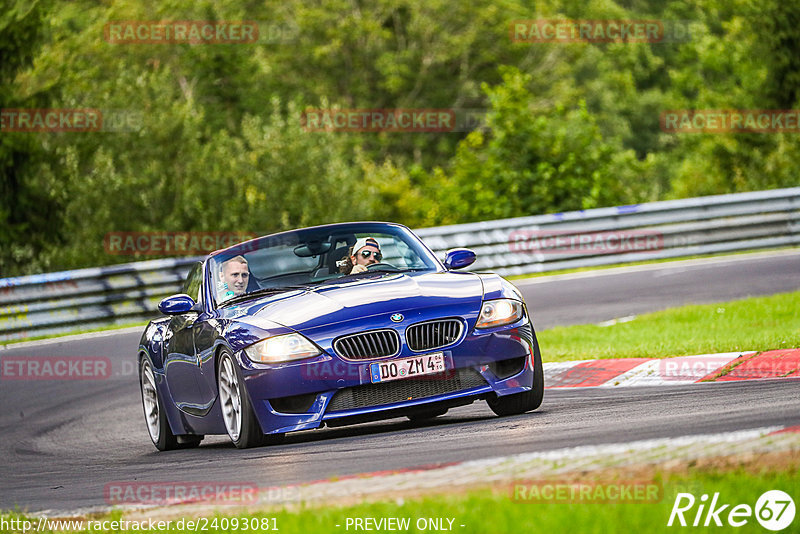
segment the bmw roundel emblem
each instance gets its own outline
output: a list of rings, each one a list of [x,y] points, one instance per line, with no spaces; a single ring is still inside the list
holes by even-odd
[[[404,317],[402,314],[398,313],[391,315],[391,320],[394,322],[399,322],[403,321]]]

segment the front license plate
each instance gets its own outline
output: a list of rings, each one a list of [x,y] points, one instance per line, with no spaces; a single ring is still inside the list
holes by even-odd
[[[371,382],[375,383],[431,374],[439,373],[445,371],[446,367],[444,353],[434,353],[421,356],[383,362],[375,362],[370,365]]]

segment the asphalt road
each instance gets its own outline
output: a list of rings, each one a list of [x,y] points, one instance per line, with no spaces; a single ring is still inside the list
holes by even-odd
[[[800,423],[800,402],[796,381],[765,381],[609,390],[547,390],[542,407],[534,413],[497,419],[483,402],[452,410],[445,416],[423,425],[397,420],[293,434],[282,445],[242,451],[235,449],[225,437],[208,437],[198,449],[158,454],[149,440],[142,416],[135,365],[131,364],[140,334],[128,332],[83,339],[0,349],[0,359],[13,356],[98,356],[110,358],[112,374],[108,379],[76,381],[32,381],[0,380],[0,509],[69,510],[104,505],[103,487],[110,482],[151,481],[241,481],[267,486],[308,481],[363,472],[569,447]],[[712,302],[800,289],[800,251],[790,254],[711,263],[667,265],[592,276],[572,275],[549,281],[519,282],[538,329],[564,324],[595,322],[687,303]]]

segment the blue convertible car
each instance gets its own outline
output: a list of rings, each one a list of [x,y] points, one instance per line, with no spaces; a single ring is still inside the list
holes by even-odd
[[[520,414],[540,406],[544,388],[541,358],[531,320],[519,291],[498,275],[457,271],[473,263],[476,255],[468,249],[452,249],[441,262],[408,228],[397,224],[372,222],[327,225],[268,235],[212,253],[190,270],[182,293],[166,298],[158,306],[164,316],[149,323],[141,339],[138,356],[144,414],[150,436],[159,450],[197,446],[206,434],[228,434],[236,447],[245,448],[278,441],[288,432],[398,417],[420,420],[441,415],[451,408],[484,399],[497,415]]]

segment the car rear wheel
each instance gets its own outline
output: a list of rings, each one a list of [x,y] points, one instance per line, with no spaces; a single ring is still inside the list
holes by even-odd
[[[487,400],[488,405],[497,416],[504,416],[520,414],[534,410],[542,404],[544,390],[543,367],[539,350],[538,344],[534,339],[534,373],[532,389],[526,392],[502,396],[495,396]]]
[[[155,376],[150,363],[147,357],[143,357],[140,369],[140,382],[144,414],[148,432],[156,448],[162,451],[175,449],[179,448],[177,437],[171,432],[156,386]]]
[[[220,354],[218,362],[218,385],[219,397],[224,421],[228,435],[236,447],[241,449],[255,447],[270,443],[277,443],[283,438],[283,434],[266,436],[262,431],[253,411],[251,403],[243,384],[243,378],[238,366],[229,350],[223,349]]]

